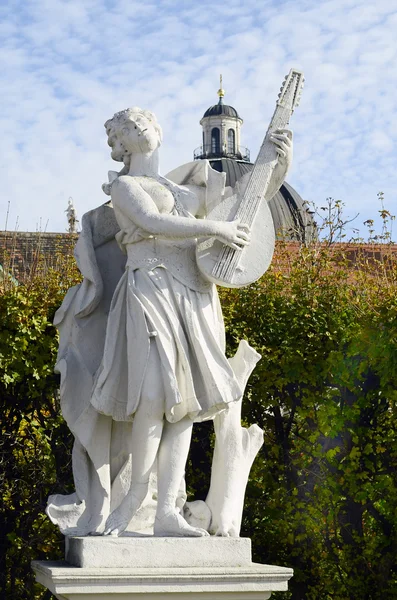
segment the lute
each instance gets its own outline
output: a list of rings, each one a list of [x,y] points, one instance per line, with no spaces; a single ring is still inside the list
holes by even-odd
[[[282,85],[274,113],[259,152],[246,188],[242,196],[234,195],[224,200],[208,214],[207,219],[228,221],[237,219],[251,228],[251,241],[249,245],[236,250],[214,238],[207,238],[198,241],[196,255],[198,266],[205,278],[218,285],[226,287],[243,287],[259,279],[270,265],[274,251],[275,237],[273,222],[268,203],[264,200],[278,156],[274,145],[269,138],[272,132],[286,127],[294,110],[298,106],[304,81],[303,73],[292,68]]]

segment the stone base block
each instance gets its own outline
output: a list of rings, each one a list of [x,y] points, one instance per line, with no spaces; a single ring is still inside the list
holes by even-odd
[[[209,567],[232,567],[247,566],[251,564],[251,540],[247,538],[206,537],[198,538],[176,538],[136,537],[124,535],[119,537],[105,536],[71,537],[66,539],[66,561],[73,566],[85,568],[162,568]]]
[[[198,538],[171,538],[139,537],[124,535],[120,537],[92,536],[66,539],[66,562],[34,561],[32,565],[37,581],[46,587],[60,600],[117,600],[117,595],[122,600],[242,600],[267,600],[273,591],[286,591],[293,572],[287,568],[251,563],[251,543],[249,539],[212,537]]]
[[[150,568],[84,568],[74,567],[65,562],[34,561],[31,566],[35,572],[37,581],[47,588],[60,600],[116,600],[117,594],[124,600],[170,600],[174,598],[181,600],[268,600],[273,591],[287,591],[288,581],[293,574],[291,569],[253,563],[249,566],[236,567]]]

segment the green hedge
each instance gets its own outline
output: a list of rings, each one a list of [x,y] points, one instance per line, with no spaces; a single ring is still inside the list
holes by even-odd
[[[79,279],[71,252],[65,256],[60,255],[56,271],[38,267],[25,283],[17,286],[9,278],[3,281],[0,296],[0,421],[1,427],[0,450],[0,484],[2,492],[2,503],[0,509],[0,597],[24,600],[36,598],[52,598],[51,594],[35,582],[30,566],[32,559],[58,559],[64,556],[63,539],[44,513],[48,494],[72,491],[71,453],[72,437],[60,414],[58,396],[59,381],[53,372],[58,344],[57,333],[52,324],[53,316],[68,288]]]
[[[258,283],[241,290],[221,290],[228,340],[228,351],[233,354],[239,339],[246,338],[263,356],[250,380],[243,406],[243,417],[246,424],[257,423],[265,430],[265,443],[254,464],[248,484],[242,533],[252,538],[255,561],[294,567],[295,573],[288,592],[273,597],[297,600],[379,600],[397,598],[396,584],[397,464],[396,423],[397,374],[397,265],[390,246],[384,245],[382,255],[361,253],[359,244],[352,251],[343,245],[315,244],[298,247],[280,243],[271,269]],[[57,380],[52,372],[57,346],[56,333],[50,322],[66,290],[78,277],[66,257],[61,269],[38,275],[26,285],[5,285],[0,298],[0,340],[1,476],[2,489],[0,591],[4,597],[19,599],[52,597],[33,582],[29,560],[62,558],[63,540],[43,513],[49,493],[71,491],[70,435],[58,411]],[[189,492],[203,499],[208,488],[212,434],[210,422],[196,426],[187,472]]]
[[[240,338],[246,338],[263,356],[252,376],[243,405],[243,417],[247,424],[257,423],[265,430],[265,443],[254,464],[247,490],[242,535],[252,537],[255,561],[294,567],[295,574],[290,586],[291,592],[274,596],[296,600],[375,600],[397,598],[397,411],[397,258],[391,246],[369,247],[312,243],[308,248],[279,244],[277,256],[269,272],[256,284],[242,290],[222,290],[221,294],[228,334],[228,346],[232,354]],[[197,431],[194,438],[198,456],[209,431]],[[202,479],[192,460],[190,475]]]

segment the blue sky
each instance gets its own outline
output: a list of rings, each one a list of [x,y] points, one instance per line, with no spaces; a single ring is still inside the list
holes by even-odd
[[[162,173],[192,159],[192,152],[201,142],[200,118],[208,106],[216,103],[219,76],[222,72],[227,102],[236,108],[244,120],[242,142],[255,158],[274,108],[281,81],[292,66],[305,71],[306,83],[301,103],[291,123],[295,136],[294,164],[287,179],[303,197],[321,206],[328,196],[345,202],[347,215],[361,214],[354,223],[358,227],[380,209],[376,193],[383,190],[388,210],[397,214],[397,0],[316,0],[275,1],[267,0],[181,2],[168,0],[140,2],[104,0],[5,0],[0,7],[1,127],[1,177],[3,192],[0,202],[0,229],[4,229],[8,202],[10,206],[8,229],[28,230],[64,231],[67,225],[64,211],[72,195],[79,216],[107,200],[100,189],[109,169],[119,166],[110,159],[103,123],[118,110],[135,105],[154,111],[164,130],[164,141],[161,151]]]

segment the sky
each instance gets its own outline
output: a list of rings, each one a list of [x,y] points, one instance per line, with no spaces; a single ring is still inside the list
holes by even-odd
[[[228,0],[224,2],[167,0],[146,1],[106,0],[3,0],[0,9],[0,107],[0,142],[2,191],[0,202],[0,229],[27,231],[65,231],[68,197],[72,197],[80,220],[83,213],[107,201],[100,185],[107,180],[107,171],[121,166],[111,160],[103,123],[117,111],[135,105],[154,111],[163,129],[164,141],[161,150],[161,170],[163,174],[193,158],[193,150],[201,144],[200,119],[207,108],[216,103],[220,72],[226,92],[225,103],[234,106],[244,120],[241,144],[251,149],[251,158],[255,158],[273,113],[280,86],[291,66],[304,71],[306,80],[301,102],[290,123],[294,133],[294,159],[287,180],[305,199],[321,207],[329,196],[345,203],[346,218],[360,214],[350,226],[361,230],[363,221],[376,217],[381,207],[376,193],[384,191],[386,208],[396,215],[397,161],[397,0],[286,0]]]

